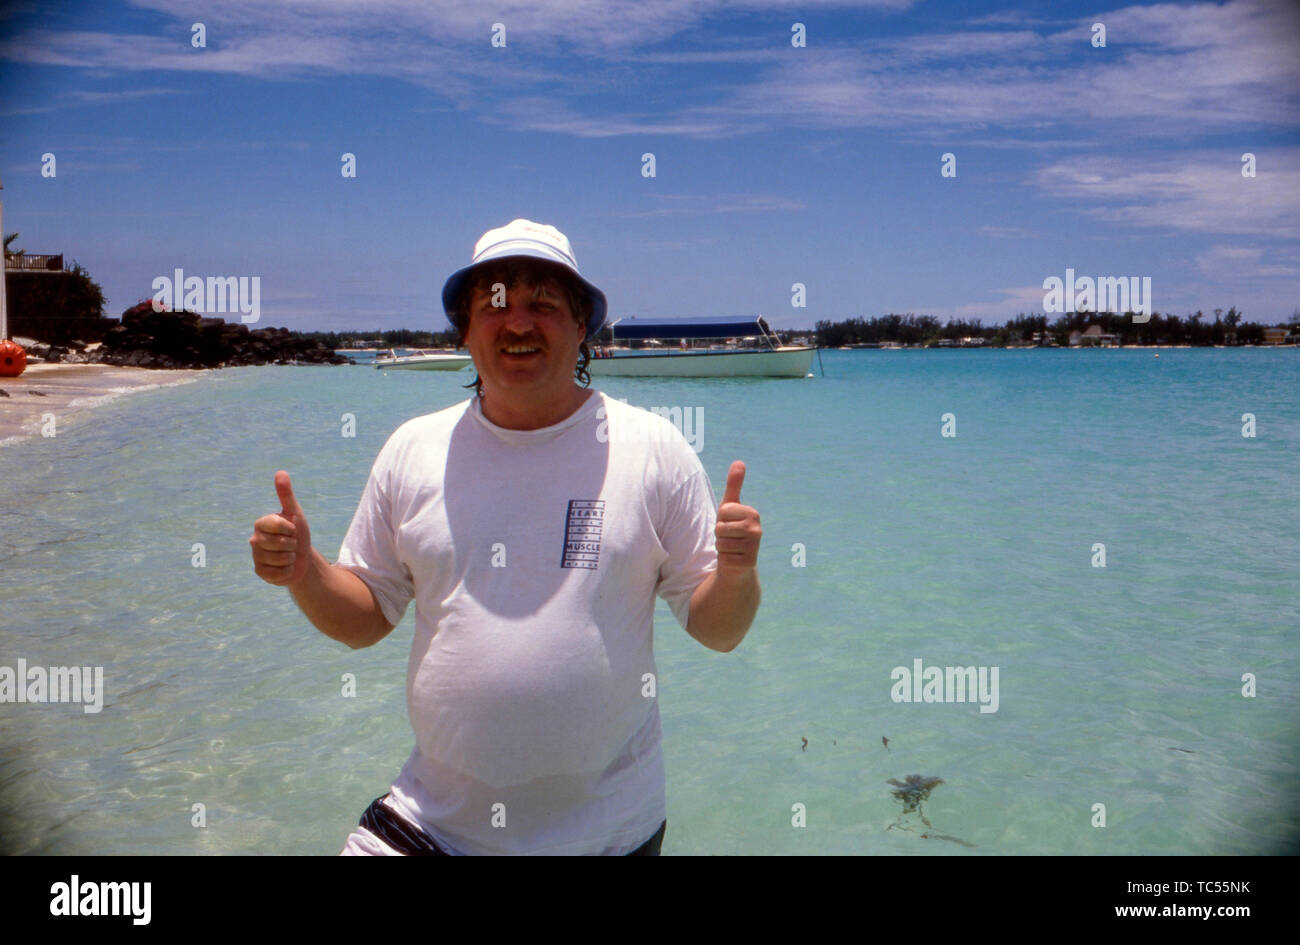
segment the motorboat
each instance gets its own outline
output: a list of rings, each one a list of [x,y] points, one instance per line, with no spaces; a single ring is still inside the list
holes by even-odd
[[[417,350],[410,354],[398,356],[393,348],[388,353],[377,355],[373,362],[375,368],[422,370],[456,371],[463,368],[473,360],[470,356],[445,351]]]
[[[617,320],[610,324],[611,344],[596,344],[587,369],[592,376],[669,377],[804,377],[811,375],[815,347],[784,345],[761,316],[735,318],[651,319],[630,317]]]

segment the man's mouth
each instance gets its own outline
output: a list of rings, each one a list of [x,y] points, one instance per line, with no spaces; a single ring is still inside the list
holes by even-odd
[[[539,347],[531,345],[520,345],[509,345],[499,349],[505,354],[515,356],[525,356],[540,353],[541,349]]]

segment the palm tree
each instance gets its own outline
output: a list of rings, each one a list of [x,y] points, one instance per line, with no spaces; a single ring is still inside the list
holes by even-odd
[[[25,255],[25,250],[11,250],[10,245],[20,234],[16,232],[4,237],[4,255],[5,259],[22,256]]]

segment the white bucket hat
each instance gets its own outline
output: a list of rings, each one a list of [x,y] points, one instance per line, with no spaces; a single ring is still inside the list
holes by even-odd
[[[485,262],[511,257],[530,257],[557,264],[567,269],[587,291],[592,311],[586,326],[586,339],[592,338],[605,323],[607,312],[607,302],[604,293],[582,277],[567,237],[555,227],[520,218],[512,221],[505,226],[489,230],[476,243],[471,264],[457,271],[446,281],[442,293],[443,308],[449,320],[454,323],[453,316],[457,301],[471,271]]]

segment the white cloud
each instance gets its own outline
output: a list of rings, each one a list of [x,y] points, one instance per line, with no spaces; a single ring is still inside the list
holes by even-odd
[[[74,90],[69,93],[70,97],[84,103],[91,104],[99,104],[114,103],[125,100],[175,94],[192,94],[187,90],[167,88],[147,88],[145,89],[93,91],[89,90]]]
[[[507,44],[521,48],[563,45],[592,51],[634,48],[665,41],[706,23],[725,22],[726,17],[752,11],[789,11],[787,0],[658,0],[652,3],[623,0],[498,0],[490,4],[466,3],[461,0],[280,0],[272,5],[261,0],[206,0],[199,9],[189,0],[134,0],[134,5],[165,13],[188,25],[194,18],[226,28],[273,29],[286,39],[316,26],[354,37],[412,34],[443,47],[480,43],[486,48],[495,22],[505,25]],[[886,12],[908,8],[917,0],[807,0],[799,5],[799,10],[879,9]]]
[[[651,113],[580,114],[558,99],[537,96],[515,97],[497,105],[483,116],[485,120],[519,129],[572,135],[585,138],[601,138],[628,135],[678,135],[702,138],[721,137],[729,131],[726,125],[715,120],[695,117],[688,113],[673,115],[659,115]]]
[[[717,106],[718,116],[733,115],[742,126],[760,115],[779,122],[814,127],[881,127],[931,129],[938,135],[988,128],[1034,130],[1059,136],[1063,130],[1100,144],[1118,139],[1170,137],[1245,126],[1294,126],[1300,119],[1300,64],[1297,19],[1283,3],[1241,0],[1221,6],[1209,4],[1132,7],[1099,16],[1108,27],[1108,47],[1092,49],[1087,20],[1051,33],[970,31],[873,41],[859,48],[819,51],[816,56],[792,57]]]
[[[987,237],[997,239],[1030,238],[1034,235],[1020,227],[1012,226],[983,225],[977,228],[976,234]]]
[[[1004,288],[995,291],[1003,297],[997,300],[968,303],[952,306],[938,306],[920,305],[912,307],[914,311],[933,315],[945,320],[982,320],[985,325],[1001,324],[1021,314],[1030,315],[1043,315],[1044,290],[1039,286]]]
[[[1194,257],[1199,270],[1210,276],[1221,278],[1282,277],[1300,275],[1300,266],[1263,264],[1264,249],[1221,245],[1210,248]]]
[[[1070,22],[1015,21],[1005,10],[935,32],[897,37],[845,36],[811,22],[810,47],[792,50],[784,34],[755,34],[755,15],[789,11],[783,0],[671,0],[654,4],[592,0],[505,0],[493,6],[419,0],[207,0],[198,14],[190,0],[137,0],[136,5],[168,15],[172,22],[155,35],[31,29],[0,44],[0,59],[120,72],[217,72],[277,79],[326,74],[386,76],[434,90],[455,107],[472,108],[519,128],[551,130],[582,137],[653,134],[714,138],[778,128],[888,129],[913,139],[936,140],[962,135],[990,146],[1044,146],[1055,141],[1100,148],[1119,140],[1173,141],[1240,128],[1293,128],[1300,123],[1300,19],[1290,0],[1243,0],[1127,7]],[[911,0],[862,3],[823,0],[799,5],[800,12],[873,7],[881,17],[911,5]],[[660,79],[684,90],[686,104],[633,108]],[[192,49],[188,24],[199,18],[207,27],[208,49]],[[1089,25],[1097,17],[1107,24],[1107,48],[1091,48]],[[490,48],[492,24],[506,25],[507,49]]]
[[[696,215],[711,215],[723,213],[784,211],[804,209],[805,204],[784,197],[754,194],[724,194],[682,195],[654,194],[650,200],[659,205],[645,210],[625,212],[619,215],[627,217],[650,217]]]
[[[0,44],[0,56],[14,61],[113,70],[209,71],[268,77],[326,73],[389,76],[438,90],[457,103],[472,104],[541,84],[571,96],[567,109],[592,87],[626,91],[626,62],[682,68],[719,63],[747,70],[721,81],[716,70],[705,72],[695,98],[705,104],[670,114],[611,123],[606,116],[571,114],[564,128],[576,135],[640,133],[659,127],[667,133],[705,137],[780,126],[873,127],[940,131],[989,129],[1063,130],[1100,139],[1152,136],[1252,124],[1294,124],[1300,117],[1295,90],[1300,87],[1299,26],[1286,0],[1129,7],[1098,15],[1108,26],[1108,47],[1091,49],[1088,18],[1049,30],[1028,29],[997,13],[977,21],[992,27],[863,40],[817,34],[808,49],[792,50],[784,40],[728,30],[745,13],[787,10],[781,0],[671,0],[654,4],[589,0],[504,1],[492,6],[418,0],[208,0],[197,14],[190,0],[137,0],[137,5],[169,15],[174,24],[156,36],[34,29]],[[873,7],[883,14],[910,6],[910,0],[858,3],[824,0],[800,5],[801,10]],[[208,49],[190,48],[189,23],[201,18],[208,30]],[[506,25],[507,50],[491,50],[489,40],[495,21]],[[672,39],[678,49],[654,49]]]
[[[1125,225],[1211,233],[1249,234],[1274,238],[1300,239],[1300,148],[1271,150],[1257,149],[1257,177],[1242,178],[1239,154],[1229,152],[1155,153],[1079,157],[1057,162],[1035,172],[1034,183],[1048,195],[1083,201],[1082,212]]]

